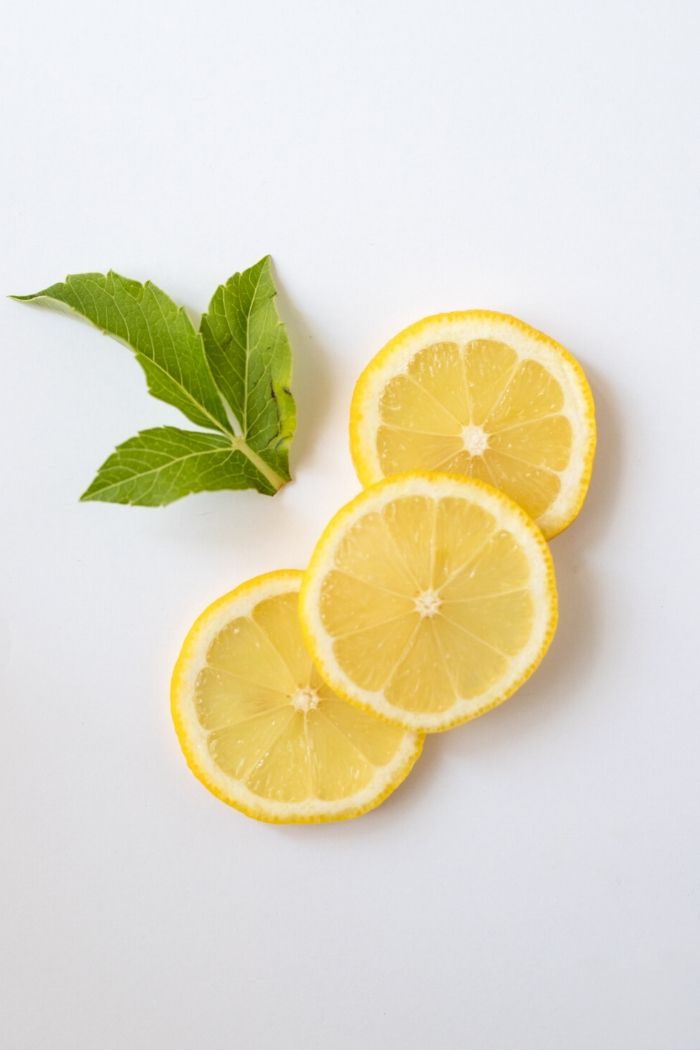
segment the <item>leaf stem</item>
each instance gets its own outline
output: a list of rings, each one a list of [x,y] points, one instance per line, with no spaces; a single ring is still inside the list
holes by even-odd
[[[265,478],[273,488],[276,493],[288,480],[275,472],[248,444],[243,437],[237,436],[232,438],[232,444],[235,450],[239,451],[248,458],[253,465]]]

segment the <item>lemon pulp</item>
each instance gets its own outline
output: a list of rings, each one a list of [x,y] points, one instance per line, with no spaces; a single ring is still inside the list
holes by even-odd
[[[532,671],[552,638],[556,613],[552,564],[539,531],[518,507],[490,486],[437,474],[409,474],[390,479],[367,490],[333,520],[313,556],[303,589],[302,614],[314,653],[327,680],[351,700],[366,705],[404,724],[426,730],[443,729],[481,713],[503,699]]]
[[[588,485],[595,442],[592,396],[579,365],[558,344],[513,318],[477,311],[425,319],[395,338],[374,358],[357,383],[351,415],[352,454],[362,481],[367,485],[389,475],[416,470],[444,471],[481,479],[506,493],[538,521],[547,536],[560,531],[577,513]]]
[[[285,572],[262,577],[212,606],[198,622],[186,643],[173,682],[173,711],[181,742],[194,771],[214,793],[253,816],[269,820],[321,820],[352,816],[376,804],[404,777],[417,755],[418,737],[355,708],[334,693],[315,670],[302,639],[298,615],[298,595],[301,573]]]

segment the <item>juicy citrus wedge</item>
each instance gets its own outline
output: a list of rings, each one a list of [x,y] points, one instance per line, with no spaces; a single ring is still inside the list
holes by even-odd
[[[377,806],[404,780],[422,749],[422,737],[352,707],[329,688],[314,669],[302,639],[298,613],[298,597],[302,573],[290,570],[271,573],[251,580],[208,607],[189,632],[174,671],[172,685],[172,713],[180,744],[192,771],[215,796],[258,820],[283,823],[316,822],[351,818]]]
[[[494,312],[468,311],[431,316],[402,331],[375,356],[357,381],[351,408],[351,451],[359,478],[366,486],[392,474],[413,470],[439,470],[478,478],[507,493],[535,519],[547,538],[558,534],[577,516],[585,497],[591,474],[596,438],[593,398],[580,364],[561,345],[515,318]]]
[[[418,473],[395,476],[364,491],[332,519],[314,552],[302,586],[300,612],[306,639],[319,670],[336,693],[361,706],[411,729],[440,731],[473,718],[505,700],[537,667],[550,643],[556,624],[556,589],[551,555],[539,529],[518,505],[484,482],[443,474]]]

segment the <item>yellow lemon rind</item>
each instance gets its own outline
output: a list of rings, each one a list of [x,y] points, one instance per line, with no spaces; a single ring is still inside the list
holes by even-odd
[[[483,310],[447,312],[428,316],[399,332],[371,360],[359,376],[353,392],[350,411],[350,452],[356,472],[363,486],[372,485],[384,477],[376,452],[376,403],[379,392],[394,373],[390,369],[395,357],[412,345],[414,353],[431,338],[437,339],[450,337],[446,330],[475,323],[489,324],[493,327],[492,338],[505,337],[508,327],[552,356],[564,366],[571,381],[570,392],[574,392],[579,404],[578,423],[581,434],[577,474],[565,507],[558,513],[546,511],[537,522],[546,538],[550,539],[564,531],[577,517],[585,500],[592,473],[597,437],[594,399],[584,371],[577,359],[564,347],[547,335],[509,314]]]
[[[554,636],[558,620],[558,598],[553,560],[547,543],[540,529],[520,506],[499,490],[480,480],[441,472],[417,471],[389,477],[365,489],[338,511],[325,528],[312,555],[303,580],[300,595],[300,617],[304,638],[319,673],[336,694],[349,703],[397,725],[423,733],[443,732],[477,718],[506,701],[530,678],[542,661]],[[419,478],[432,483],[447,483],[453,492],[456,487],[482,492],[512,513],[528,532],[543,560],[543,590],[547,604],[538,647],[520,673],[495,695],[467,712],[450,716],[448,711],[434,717],[413,715],[388,704],[381,707],[360,697],[352,684],[348,687],[348,678],[328,659],[327,651],[330,647],[330,637],[324,630],[317,615],[317,596],[324,569],[332,564],[329,558],[337,536],[341,534],[344,526],[365,503],[369,504],[376,494],[411,482]]]
[[[214,618],[226,612],[242,599],[250,599],[251,608],[268,593],[282,593],[286,584],[293,583],[296,587],[303,576],[302,570],[284,569],[256,576],[214,601],[201,613],[187,634],[173,671],[171,686],[171,713],[177,737],[189,769],[208,791],[221,801],[249,817],[261,822],[275,824],[308,824],[349,820],[377,808],[407,777],[422,751],[424,735],[414,731],[407,734],[405,749],[393,760],[396,766],[380,791],[359,805],[349,800],[345,806],[334,803],[326,806],[319,800],[314,800],[317,807],[314,812],[313,803],[280,803],[259,799],[251,792],[237,793],[224,787],[225,775],[217,776],[210,770],[214,763],[202,761],[201,752],[194,744],[192,732],[188,730],[186,707],[191,690],[187,688],[190,673],[204,634]],[[243,794],[253,796],[244,799]]]

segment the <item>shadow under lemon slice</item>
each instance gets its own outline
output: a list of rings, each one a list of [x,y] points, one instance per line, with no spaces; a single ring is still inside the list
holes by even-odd
[[[191,770],[214,795],[250,816],[268,822],[297,823],[350,819],[376,807],[404,780],[420,753],[423,736],[357,709],[335,694],[315,670],[302,638],[298,612],[301,571],[284,570],[257,577],[213,603],[198,619],[187,636],[173,674],[171,697],[173,718],[180,743]]]

